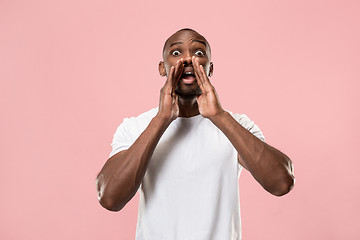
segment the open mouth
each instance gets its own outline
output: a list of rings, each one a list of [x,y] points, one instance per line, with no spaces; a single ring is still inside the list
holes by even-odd
[[[196,80],[194,73],[191,71],[184,71],[183,75],[181,77],[181,81],[182,79],[183,83],[188,84],[193,84]]]

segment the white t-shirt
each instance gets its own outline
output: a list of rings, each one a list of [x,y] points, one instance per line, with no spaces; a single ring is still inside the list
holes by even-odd
[[[236,150],[224,134],[210,120],[198,115],[190,118],[179,117],[171,123],[164,133],[154,151],[141,185],[139,189],[140,197],[136,235],[136,240],[241,240],[241,230],[238,180],[242,167],[238,162]],[[158,111],[157,107],[136,117],[125,118],[122,124],[118,127],[113,139],[111,156],[122,150],[128,149],[145,129]],[[241,125],[260,139],[264,141],[264,136],[258,127],[244,114],[231,114]]]

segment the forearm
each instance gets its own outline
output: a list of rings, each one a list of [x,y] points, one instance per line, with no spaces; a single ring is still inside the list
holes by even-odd
[[[272,194],[280,196],[285,194],[290,191],[294,183],[293,169],[291,160],[284,154],[259,139],[242,126],[227,112],[224,112],[210,119],[229,139],[237,151],[243,161],[243,165],[264,188]]]
[[[102,206],[109,210],[118,211],[122,209],[126,204],[135,194],[141,183],[146,171],[148,164],[153,152],[161,137],[170,123],[162,118],[156,116],[151,121],[148,126],[129,149],[120,152],[111,157],[104,165],[97,178],[97,188],[99,201]]]

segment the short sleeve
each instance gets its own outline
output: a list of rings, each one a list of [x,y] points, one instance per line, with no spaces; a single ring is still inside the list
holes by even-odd
[[[158,108],[156,107],[146,112],[141,114],[136,117],[124,118],[122,123],[118,127],[114,135],[113,140],[111,146],[112,146],[112,150],[110,154],[110,157],[121,151],[128,149],[136,140],[149,124],[151,120],[158,112]]]
[[[259,127],[244,114],[234,114],[230,113],[236,121],[246,129],[250,131],[252,134],[264,142],[265,142],[265,138]]]
[[[132,144],[133,143],[133,139],[131,134],[129,130],[129,119],[127,118],[125,118],[121,124],[118,127],[114,135],[113,140],[111,146],[112,146],[112,150],[109,157],[111,157],[120,151],[128,149]]]

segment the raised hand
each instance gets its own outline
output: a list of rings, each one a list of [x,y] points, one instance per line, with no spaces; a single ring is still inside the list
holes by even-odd
[[[193,55],[192,60],[192,61],[197,81],[202,93],[201,95],[197,96],[197,101],[200,114],[204,117],[207,118],[211,119],[211,118],[216,116],[221,113],[225,112],[221,106],[220,102],[215,89],[213,86],[210,82],[207,75],[204,70],[203,66],[199,64],[199,59],[194,56]]]
[[[157,115],[161,117],[170,122],[176,119],[179,115],[178,96],[175,92],[175,88],[176,88],[179,82],[184,69],[183,59],[181,59],[176,62],[175,66],[171,66],[167,79],[165,83],[160,92],[159,110]]]

